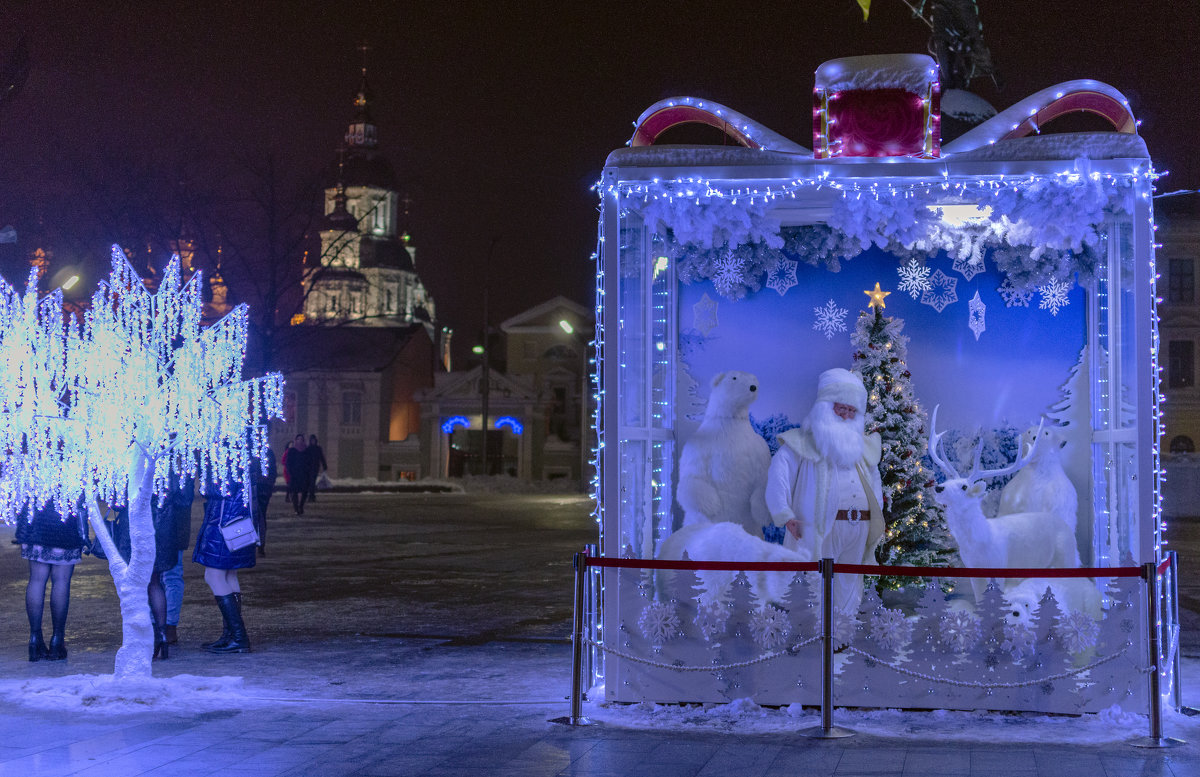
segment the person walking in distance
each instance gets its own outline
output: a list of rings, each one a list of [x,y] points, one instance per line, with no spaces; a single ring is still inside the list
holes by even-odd
[[[295,438],[293,447],[288,456],[288,468],[290,479],[288,486],[288,494],[296,515],[303,515],[304,505],[308,496],[312,466],[312,459],[304,434],[298,434]]]
[[[321,447],[318,443],[318,439],[316,435],[310,435],[308,443],[308,453],[311,464],[308,498],[310,502],[315,502],[316,498],[317,482],[321,474],[327,470],[327,464]]]
[[[255,491],[256,503],[256,510],[253,515],[255,529],[259,536],[258,547],[258,555],[266,556],[266,521],[267,511],[277,479],[277,470],[274,453],[270,448],[266,446],[265,451],[264,462],[260,463],[258,459],[251,459],[251,475],[258,480]],[[265,462],[266,475],[262,470]]]

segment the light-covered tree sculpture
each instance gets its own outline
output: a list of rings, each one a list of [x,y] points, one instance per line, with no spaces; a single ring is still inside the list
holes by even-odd
[[[862,377],[867,393],[866,432],[878,432],[883,440],[880,470],[885,501],[886,532],[876,551],[878,562],[889,565],[946,566],[952,553],[948,546],[948,534],[940,505],[932,498],[933,474],[921,463],[927,449],[926,414],[915,397],[906,361],[908,337],[902,334],[903,320],[882,314],[882,299],[877,307],[873,296],[874,311],[861,312],[852,337],[854,368]],[[883,576],[880,580],[880,587],[895,588],[925,581]]]
[[[23,296],[0,278],[0,517],[12,523],[23,509],[50,502],[67,521],[85,511],[106,554],[120,601],[124,637],[113,667],[116,679],[150,677],[153,637],[146,589],[154,565],[155,543],[150,500],[166,493],[171,482],[193,477],[220,485],[249,480],[251,458],[262,457],[267,443],[264,419],[281,417],[282,378],[278,373],[243,381],[248,309],[241,305],[209,328],[201,328],[202,301],[199,273],[183,284],[178,256],[169,262],[156,293],[149,292],[118,246],[113,246],[111,275],[94,293],[84,317],[64,319],[60,291],[38,299],[36,275],[32,274]],[[100,503],[129,505],[130,559],[123,560],[103,524]]]

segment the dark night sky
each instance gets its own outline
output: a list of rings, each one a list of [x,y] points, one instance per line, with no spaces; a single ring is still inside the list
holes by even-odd
[[[372,47],[368,62],[381,144],[415,202],[412,215],[419,270],[438,305],[439,319],[455,328],[459,354],[475,340],[480,329],[483,267],[493,237],[500,236],[492,260],[492,318],[495,323],[560,293],[590,305],[597,202],[588,187],[598,178],[606,153],[626,142],[638,113],[663,96],[689,94],[721,101],[806,146],[811,145],[810,99],[813,70],[826,59],[862,54],[924,51],[929,31],[896,0],[876,0],[867,24],[853,0],[765,4],[689,2],[657,3],[243,3],[91,4],[62,4],[19,0],[0,6],[0,51],[8,51],[20,32],[29,37],[34,69],[18,100],[0,111],[0,226],[36,214],[70,213],[79,195],[71,160],[142,155],[169,166],[176,157],[269,149],[306,171],[328,164],[349,120],[364,38]],[[1200,33],[1200,3],[1114,0],[980,0],[985,37],[1006,88],[977,81],[972,88],[1001,109],[1043,87],[1074,78],[1097,78],[1129,96],[1158,168],[1173,171],[1159,186],[1165,190],[1199,187],[1196,41]]]

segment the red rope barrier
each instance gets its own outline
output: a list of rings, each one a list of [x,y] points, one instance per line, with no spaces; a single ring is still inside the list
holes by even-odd
[[[1156,572],[1160,575],[1164,574],[1170,567],[1170,558],[1168,557],[1160,562],[1158,566]]]
[[[834,573],[920,577],[1015,578],[1042,578],[1137,577],[1141,575],[1141,567],[1063,568],[966,568],[858,565],[834,563]],[[660,570],[818,572],[818,563],[699,561],[652,560],[599,557],[586,557],[585,562],[588,566],[598,567]],[[1159,567],[1160,573],[1170,565],[1168,560]]]

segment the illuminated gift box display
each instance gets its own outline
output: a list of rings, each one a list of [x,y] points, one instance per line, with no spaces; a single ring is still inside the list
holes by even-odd
[[[1039,92],[950,143],[938,144],[936,69],[927,57],[906,55],[834,61],[819,69],[814,152],[722,105],[692,98],[665,99],[640,116],[629,148],[611,153],[598,186],[602,201],[597,278],[597,480],[601,557],[648,560],[718,552],[736,561],[781,560],[784,527],[761,502],[765,468],[815,404],[820,373],[839,367],[862,374],[867,392],[867,429],[880,431],[884,529],[876,552],[879,563],[939,567],[1130,567],[1160,559],[1159,412],[1151,162],[1124,97],[1104,83],[1077,80]],[[858,612],[835,616],[838,705],[1078,711],[1146,708],[1145,596],[1139,579],[1089,575],[1058,581],[1014,580],[975,586],[948,573],[905,588],[906,578],[868,579]],[[598,651],[590,679],[614,701],[818,703],[820,688],[820,580],[814,575],[606,569],[594,573],[600,606],[591,627]],[[669,127],[695,121],[721,128],[738,146],[655,146]],[[1076,110],[1104,116],[1114,131],[1060,135],[1032,135],[1045,120]],[[1028,483],[1053,486],[1054,505],[1028,505]],[[958,477],[968,497],[953,503],[936,486]],[[1045,564],[1021,557],[1021,548],[1055,547]],[[695,495],[707,483],[726,505],[709,508]],[[1015,514],[1045,516],[1028,527]]]

